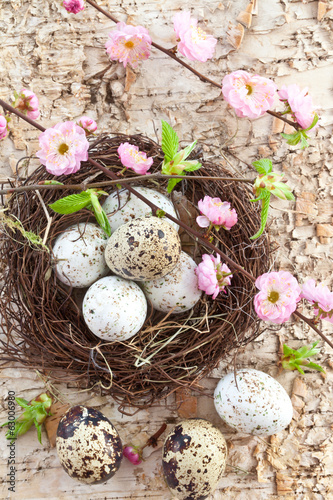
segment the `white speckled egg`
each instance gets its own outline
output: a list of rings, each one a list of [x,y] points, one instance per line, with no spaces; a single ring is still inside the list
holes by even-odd
[[[291,401],[287,393],[280,383],[266,373],[252,369],[241,369],[237,371],[237,390],[234,373],[229,373],[219,381],[214,394],[214,400],[216,409],[220,417],[229,425],[239,431],[246,433],[257,435],[272,435],[286,428],[291,421],[293,414],[293,409]]]
[[[143,282],[143,290],[148,299],[151,301],[154,308],[159,311],[168,312],[173,308],[173,313],[181,313],[190,309],[196,304],[202,295],[202,291],[198,289],[198,279],[195,273],[197,265],[189,255],[182,251],[180,255],[179,261],[174,269],[164,277],[149,281]]]
[[[152,215],[152,209],[135,195],[131,193],[126,189],[121,189],[110,194],[106,199],[103,205],[103,208],[107,215],[111,228],[112,233],[120,226],[133,220],[134,219]],[[172,202],[163,194],[155,190],[141,186],[132,186],[136,191],[144,196],[150,201],[163,210],[176,218],[177,216]],[[178,231],[179,227],[177,224],[165,218],[166,221]]]
[[[128,279],[139,281],[143,281],[159,277],[164,276],[173,270],[179,260],[181,249],[180,239],[176,230],[163,219],[156,217],[145,217],[136,219],[119,227],[111,236],[106,247],[105,256],[107,264],[114,273]]]
[[[53,248],[53,252],[55,260],[55,270],[57,278],[66,285],[70,285],[76,288],[88,287],[97,280],[109,272],[104,255],[108,237],[100,227],[92,223],[80,223],[69,227],[57,237]]]
[[[189,419],[183,421],[174,427],[167,437],[163,447],[163,456],[162,461],[164,476],[170,489],[172,494],[180,500],[203,500],[213,492],[225,469],[227,456],[227,447],[225,439],[221,432],[208,421],[203,419]]]
[[[122,444],[118,432],[111,422],[100,412],[92,408],[85,407],[79,405],[71,408],[65,413],[61,419],[57,430],[56,445],[58,456],[61,464],[69,476],[87,484],[94,484],[106,481],[114,475],[120,466],[122,458]]]
[[[137,284],[131,281],[123,279],[117,276],[108,276],[97,281],[89,288],[85,295],[82,308],[85,321],[90,330],[98,337],[106,341],[123,341],[128,339],[135,335],[141,328],[145,320],[147,312],[147,303],[144,294]]]

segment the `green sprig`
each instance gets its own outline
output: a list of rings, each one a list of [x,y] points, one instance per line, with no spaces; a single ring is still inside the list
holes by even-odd
[[[320,351],[320,349],[316,348],[318,341],[309,346],[303,346],[297,350],[293,350],[293,349],[284,344],[283,347],[283,355],[281,359],[281,363],[283,368],[287,370],[298,370],[301,374],[305,374],[301,366],[319,371],[325,373],[325,370],[319,365],[309,361],[305,359],[317,355]]]

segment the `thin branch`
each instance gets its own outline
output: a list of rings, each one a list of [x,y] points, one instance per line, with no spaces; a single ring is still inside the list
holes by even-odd
[[[6,110],[16,115],[30,124],[41,131],[44,132],[46,129],[40,125],[40,124],[33,120],[29,118],[25,115],[1,99],[0,100],[0,105]]]
[[[296,310],[293,314],[297,316],[310,326],[329,346],[333,348],[333,343],[329,340],[325,334],[324,334],[317,328],[312,320],[304,316],[304,315],[297,311]]]
[[[47,226],[45,232],[43,240],[43,245],[46,245],[46,243],[50,228],[52,223],[53,217],[49,215],[48,211],[46,207],[43,199],[39,191],[37,189],[36,193],[40,201],[44,211],[46,217],[48,222],[47,221]]]

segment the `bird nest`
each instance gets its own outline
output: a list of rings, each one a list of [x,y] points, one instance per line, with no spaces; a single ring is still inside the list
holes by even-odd
[[[165,398],[180,386],[200,388],[199,380],[206,375],[224,358],[234,350],[249,343],[258,333],[258,323],[253,309],[254,283],[242,273],[233,270],[232,284],[214,300],[205,294],[192,310],[179,314],[166,314],[150,309],[141,331],[127,341],[106,343],[93,335],[86,326],[81,311],[82,291],[67,287],[58,281],[53,271],[52,252],[34,243],[31,237],[15,226],[10,228],[3,224],[0,249],[0,256],[4,278],[0,296],[1,322],[4,332],[0,337],[2,345],[2,362],[16,362],[40,371],[55,380],[75,381],[90,388],[99,383],[103,394],[112,394],[122,409],[128,406],[147,407],[155,401]],[[257,276],[267,271],[269,263],[269,246],[266,236],[254,241],[249,239],[260,227],[260,212],[257,204],[250,203],[251,191],[247,184],[228,181],[213,181],[205,178],[213,176],[232,177],[230,172],[219,166],[203,161],[203,167],[195,173],[202,178],[191,180],[191,174],[176,186],[172,197],[180,219],[197,230],[196,220],[198,201],[207,195],[229,201],[238,214],[238,222],[230,231],[222,230],[214,234],[214,244],[252,275]],[[58,215],[45,207],[74,191],[40,190],[38,194],[34,191],[11,194],[7,213],[21,221],[24,230],[43,237],[48,230],[46,246],[51,250],[56,236],[73,223],[94,220],[87,209],[70,215]],[[129,136],[119,134],[100,138],[92,144],[89,151],[90,157],[117,173],[123,169],[116,151],[120,143],[128,141],[155,159],[150,172],[160,172],[163,155],[159,144],[141,135]],[[56,178],[65,184],[83,183],[110,181],[105,174],[87,162],[82,164],[78,173]],[[212,253],[186,231],[180,230],[182,246],[198,263],[203,253]],[[41,166],[23,182],[24,186],[41,183],[54,177]],[[166,187],[167,181],[146,177],[140,184],[163,191]],[[119,183],[123,179],[136,174],[128,172],[119,176]],[[52,217],[51,225],[46,215],[47,209]],[[102,188],[110,192],[114,187]]]

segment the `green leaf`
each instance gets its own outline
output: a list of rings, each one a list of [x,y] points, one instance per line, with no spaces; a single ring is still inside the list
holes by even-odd
[[[34,423],[35,423],[36,430],[37,428],[37,433],[38,439],[40,443],[41,444],[42,444],[41,435],[41,431],[42,427],[41,424],[39,424],[35,419]]]
[[[259,174],[267,174],[271,172],[273,167],[272,162],[271,160],[267,159],[260,159],[262,160],[258,160],[251,163],[255,167]]]
[[[325,373],[325,371],[321,366],[316,364],[312,362],[310,362],[306,364],[303,365],[307,367],[307,368],[311,368],[314,369],[323,373]]]
[[[319,117],[316,112],[313,120],[311,124],[308,128],[302,130],[307,131],[308,131],[314,127],[317,123],[319,119]]]
[[[313,356],[319,353],[320,351],[320,349],[316,347],[319,342],[320,341],[315,341],[309,349],[307,355],[309,357]]]
[[[268,216],[270,198],[271,196],[270,192],[266,190],[263,191],[261,214],[261,226],[258,232],[249,239],[255,239],[259,237],[263,232],[265,228]]]
[[[165,155],[165,159],[168,161],[171,161],[177,153],[179,145],[179,140],[177,134],[173,129],[166,121],[162,120],[162,149]]]
[[[201,168],[202,164],[199,162],[187,161],[183,161],[182,160],[181,165],[185,165],[184,169],[186,172],[190,172],[195,171]]]
[[[78,194],[74,194],[70,195],[58,200],[52,204],[49,205],[51,209],[57,213],[62,214],[69,214],[74,213],[86,207],[91,201],[91,192],[84,191]]]
[[[98,199],[97,195],[93,194],[91,194],[91,198],[92,210],[95,216],[97,221],[100,226],[109,237],[111,236],[111,229],[109,221],[105,212],[101,206]]]
[[[183,160],[186,160],[191,153],[195,147],[197,143],[197,140],[195,140],[192,144],[188,145],[183,151]]]
[[[22,398],[18,397],[15,398],[15,399],[18,405],[19,405],[24,408],[30,408],[30,405],[28,401]]]
[[[169,192],[170,194],[176,185],[178,183],[182,181],[182,179],[177,179],[178,178],[174,179],[170,179],[168,183],[167,190],[168,194]]]
[[[164,210],[160,209],[159,208],[156,212],[156,216],[159,218],[163,218],[165,216],[166,212]]]
[[[284,344],[283,345],[283,355],[286,357],[291,355],[294,354],[295,351],[291,348]]]
[[[41,182],[38,184],[43,185],[65,185],[61,182],[60,182],[53,180],[48,180]]]
[[[309,144],[306,139],[307,138],[306,134],[301,133],[301,149],[304,149],[308,147],[309,145]]]
[[[292,134],[289,134],[281,133],[281,136],[286,139],[288,144],[291,145],[295,146],[296,145],[301,141],[301,137],[302,135],[299,131]]]

